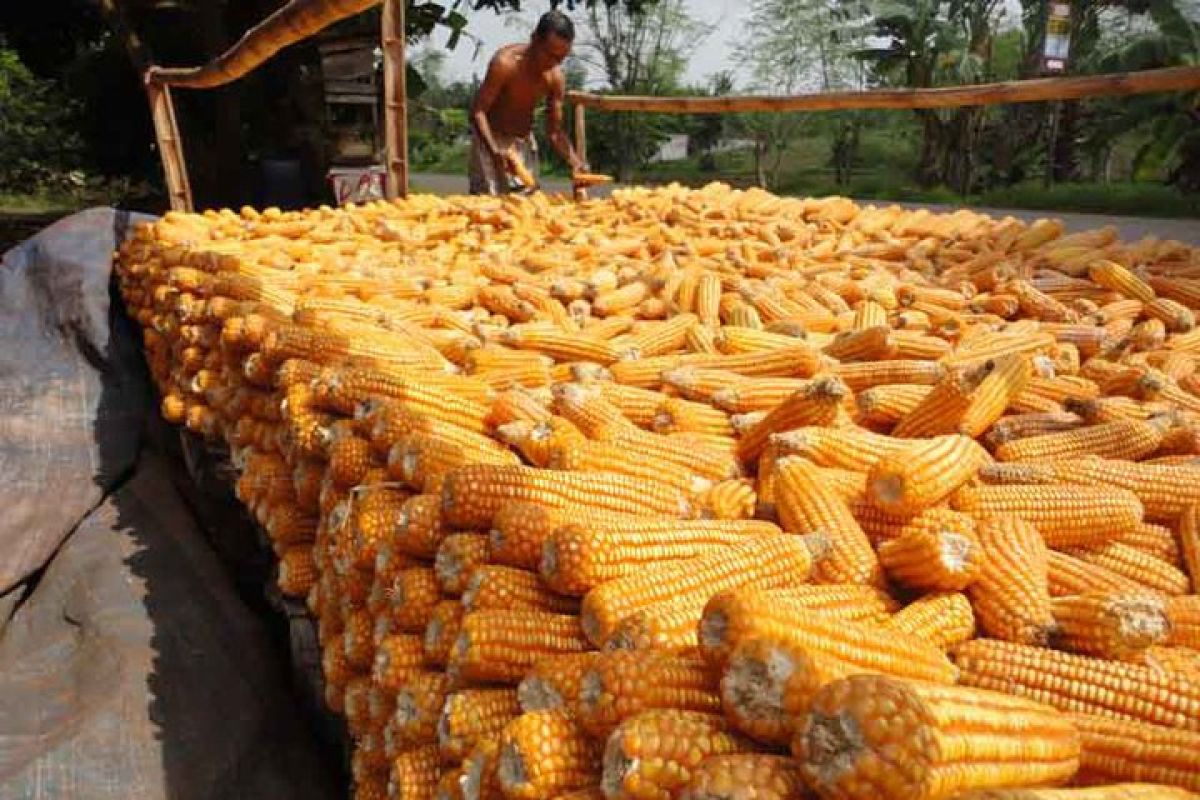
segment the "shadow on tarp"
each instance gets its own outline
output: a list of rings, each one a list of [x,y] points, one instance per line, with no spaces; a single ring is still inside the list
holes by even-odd
[[[111,252],[137,218],[107,209],[94,209],[63,220],[5,255],[0,272],[0,799],[323,798],[342,796],[289,693],[289,680],[263,625],[240,600],[172,479],[181,469],[157,429],[155,404],[141,359],[136,332],[110,295]]]

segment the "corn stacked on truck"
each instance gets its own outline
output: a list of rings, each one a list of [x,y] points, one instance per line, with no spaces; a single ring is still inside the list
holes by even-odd
[[[279,589],[306,602],[319,627],[327,705],[343,715],[353,738],[353,797],[410,800],[728,800],[818,797],[833,800],[1192,798],[1200,791],[1200,441],[1200,250],[1169,241],[1119,242],[1110,229],[1066,234],[1056,222],[859,206],[845,198],[797,199],[717,185],[624,190],[580,204],[539,194],[500,198],[428,197],[285,214],[276,209],[173,214],[140,228],[118,253],[121,294],[139,324],[166,419],[228,445],[240,473],[236,494],[263,526],[278,557]]]

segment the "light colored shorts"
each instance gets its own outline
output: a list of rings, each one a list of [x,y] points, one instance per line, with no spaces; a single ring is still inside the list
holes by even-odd
[[[514,190],[512,184],[498,180],[494,164],[477,132],[472,127],[468,163],[469,193],[476,194],[500,195]],[[539,158],[535,135],[531,132],[525,137],[493,136],[497,146],[504,151],[515,145],[518,153],[528,170],[537,178],[539,174]]]

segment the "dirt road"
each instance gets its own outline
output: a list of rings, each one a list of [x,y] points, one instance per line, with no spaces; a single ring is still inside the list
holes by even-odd
[[[1200,220],[1151,218],[1060,212],[979,208],[978,211],[995,216],[1010,215],[1019,219],[1030,221],[1045,217],[1058,217],[1070,232],[1113,225],[1123,240],[1135,240],[1148,236],[1177,240],[1200,246]],[[414,190],[443,194],[463,193],[468,189],[465,176],[423,173],[412,175],[411,184]],[[569,191],[569,183],[563,180],[549,179],[544,182],[547,191],[564,192]],[[900,203],[908,208],[927,208],[932,211],[943,212],[955,210],[956,206]],[[885,205],[887,201],[867,201],[862,204]]]

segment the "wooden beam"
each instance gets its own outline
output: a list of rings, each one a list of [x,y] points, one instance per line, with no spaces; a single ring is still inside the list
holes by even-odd
[[[406,89],[404,0],[384,0],[382,23],[382,45],[384,72],[384,134],[386,169],[385,193],[389,200],[408,195],[407,93]]]
[[[183,148],[171,95],[168,87],[158,85],[147,79],[147,71],[150,67],[151,61],[147,48],[127,21],[122,9],[116,0],[100,0],[100,9],[112,29],[123,42],[131,61],[143,82],[153,122],[156,142],[163,168],[164,178],[171,210],[193,211],[193,201]]]
[[[610,111],[636,111],[658,113],[715,113],[782,112],[859,109],[921,109],[1080,99],[1101,96],[1120,96],[1146,93],[1200,90],[1200,67],[1176,67],[1129,73],[1052,78],[927,89],[890,89],[859,92],[835,92],[788,96],[663,97],[604,95],[572,91],[566,97],[577,106]]]

